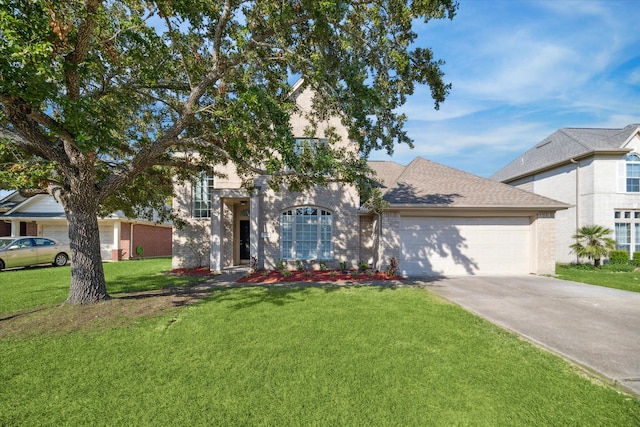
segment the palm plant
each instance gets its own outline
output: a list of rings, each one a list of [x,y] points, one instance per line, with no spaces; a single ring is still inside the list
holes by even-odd
[[[584,257],[594,260],[594,266],[599,268],[601,258],[607,256],[609,252],[615,248],[615,241],[608,236],[612,233],[611,229],[598,225],[587,225],[579,228],[573,237],[577,241],[569,247],[580,257]]]

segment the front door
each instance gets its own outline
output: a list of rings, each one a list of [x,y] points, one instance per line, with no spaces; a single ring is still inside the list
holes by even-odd
[[[240,260],[250,260],[250,220],[240,220]]]

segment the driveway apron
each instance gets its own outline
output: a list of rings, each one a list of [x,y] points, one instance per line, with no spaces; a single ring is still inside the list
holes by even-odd
[[[565,358],[600,374],[636,394],[640,396],[640,293],[631,292],[537,276],[497,277],[460,276],[425,281],[426,287],[446,299],[494,323],[517,333],[529,340]]]

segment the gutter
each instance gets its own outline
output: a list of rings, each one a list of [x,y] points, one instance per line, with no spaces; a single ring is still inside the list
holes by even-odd
[[[600,150],[598,149],[589,151],[548,165],[540,168],[536,169],[499,181],[507,184],[532,175],[554,169],[560,166],[565,165],[572,164],[591,157],[595,157],[597,155],[613,155],[628,154],[634,150],[630,148],[622,148],[618,149],[604,149]]]

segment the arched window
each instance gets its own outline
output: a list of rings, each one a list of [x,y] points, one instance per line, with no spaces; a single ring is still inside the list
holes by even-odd
[[[280,233],[281,239],[281,259],[286,260],[315,260],[332,258],[332,216],[330,211],[308,205],[283,211],[281,215]]]
[[[635,153],[631,153],[626,156],[626,192],[640,192],[640,156]]]

